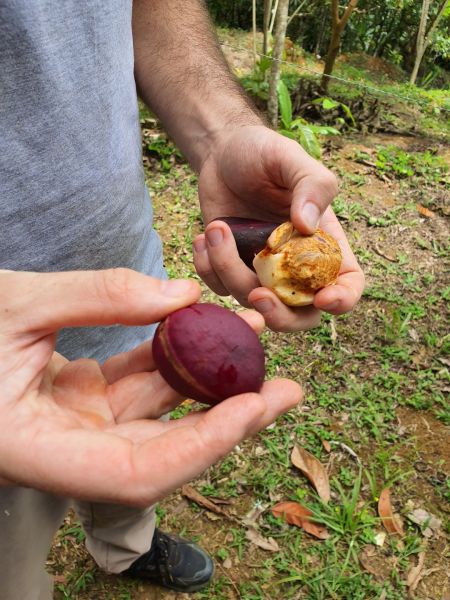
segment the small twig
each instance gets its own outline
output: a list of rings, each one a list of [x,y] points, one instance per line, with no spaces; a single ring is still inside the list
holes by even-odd
[[[337,446],[339,446],[349,454],[356,460],[359,465],[363,465],[360,459],[353,449],[349,447],[349,446],[342,442],[332,441],[330,441],[330,444]]]
[[[237,598],[241,599],[242,597],[238,588],[236,584],[232,578],[223,567],[221,564],[218,564],[219,567],[222,571],[226,577],[231,583],[237,595]]]
[[[391,262],[398,262],[398,259],[390,255],[388,255],[381,250],[378,245],[379,244],[374,244],[374,249],[376,253],[386,259]]]

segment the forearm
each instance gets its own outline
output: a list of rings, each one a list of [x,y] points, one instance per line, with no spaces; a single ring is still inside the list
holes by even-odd
[[[168,133],[175,141],[195,169],[199,170],[218,134],[226,128],[246,124],[261,124],[262,120],[245,95],[242,89],[230,71],[219,46],[206,9],[201,0],[133,0],[133,33],[135,53],[135,74],[138,90],[142,99],[161,120]]]

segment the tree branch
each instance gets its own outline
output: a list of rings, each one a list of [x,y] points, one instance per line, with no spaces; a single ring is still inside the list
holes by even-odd
[[[426,32],[425,37],[425,47],[427,47],[436,28],[443,15],[448,4],[449,0],[443,0],[443,1],[439,10],[437,14],[428,31]]]
[[[342,17],[339,22],[339,27],[343,30],[345,27],[353,11],[356,7],[358,2],[358,0],[350,0],[349,4],[348,4]]]

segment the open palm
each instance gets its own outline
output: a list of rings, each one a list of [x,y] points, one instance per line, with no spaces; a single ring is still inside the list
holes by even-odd
[[[229,399],[211,410],[194,413],[176,421],[164,422],[156,420],[183,400],[162,379],[153,364],[150,342],[110,359],[103,365],[86,359],[70,362],[54,351],[55,333],[60,327],[117,323],[142,325],[159,320],[171,312],[198,300],[199,288],[194,282],[164,282],[129,271],[116,271],[43,274],[0,272],[0,428],[0,483],[22,485],[76,498],[147,506],[197,475],[229,451],[244,438],[270,423],[281,413],[299,402],[301,392],[297,385],[290,381],[266,382],[260,394],[246,394]],[[246,317],[257,328],[261,328],[261,321],[255,315]]]

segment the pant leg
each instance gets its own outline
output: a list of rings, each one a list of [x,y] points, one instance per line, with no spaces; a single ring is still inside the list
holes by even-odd
[[[119,573],[125,570],[138,558],[150,549],[156,523],[155,506],[139,509],[116,504],[92,503],[75,501],[73,507],[82,523],[86,536],[86,548],[100,568],[110,573]],[[160,417],[160,421],[168,421],[170,417],[169,413]]]
[[[155,529],[155,510],[153,506],[143,509],[139,509],[122,505],[80,502],[76,501],[73,505],[86,533],[86,548],[100,568],[110,573],[120,573],[129,567],[136,559],[149,550]]]
[[[45,570],[45,564],[53,538],[68,511],[69,503],[67,499],[25,488],[15,487],[0,487],[0,600],[51,600],[53,596],[53,579]]]

